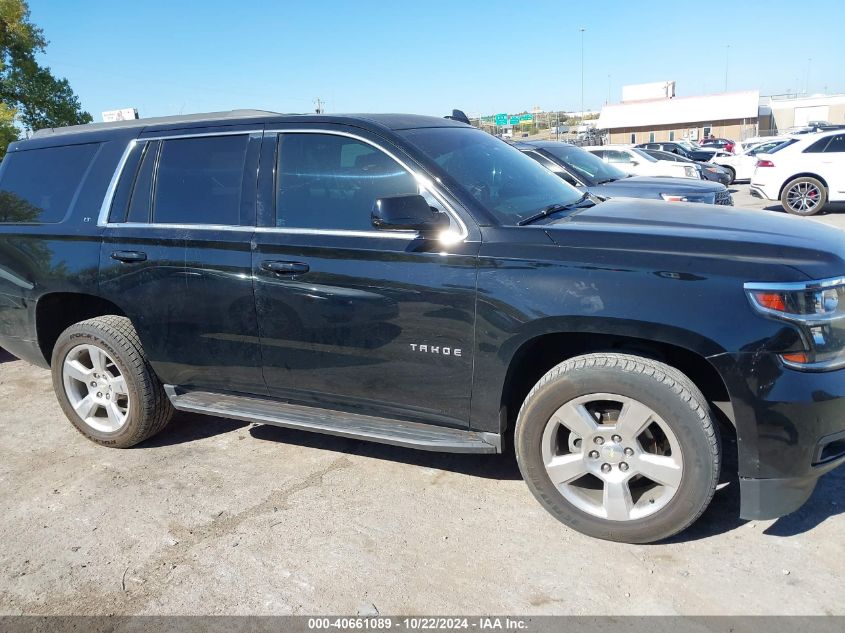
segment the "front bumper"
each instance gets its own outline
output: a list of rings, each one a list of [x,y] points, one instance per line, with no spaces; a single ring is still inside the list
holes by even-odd
[[[741,498],[740,516],[745,519],[772,519],[788,514],[800,508],[812,493],[819,477],[845,463],[845,369],[827,372],[803,372],[784,367],[775,354],[739,353],[714,356],[709,359],[725,380],[732,402],[736,428]]]

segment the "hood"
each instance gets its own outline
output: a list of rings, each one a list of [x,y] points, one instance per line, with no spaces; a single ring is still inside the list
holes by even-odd
[[[544,227],[552,240],[559,245],[650,253],[683,259],[710,258],[732,261],[736,267],[764,263],[791,268],[810,278],[826,278],[845,274],[845,232],[813,220],[782,213],[713,205],[616,198],[600,203],[567,216],[556,217]]]
[[[724,190],[724,185],[705,180],[686,178],[659,177],[633,176],[588,188],[593,193],[607,197],[634,197],[659,198],[661,193],[666,193],[678,195],[684,195],[692,193],[713,193]]]

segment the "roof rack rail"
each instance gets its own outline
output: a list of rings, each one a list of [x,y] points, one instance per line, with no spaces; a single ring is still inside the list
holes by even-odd
[[[279,115],[281,113],[254,109],[237,109],[228,111],[146,118],[133,119],[111,122],[93,123],[53,128],[43,128],[34,132],[31,138],[36,138],[61,134],[113,129],[122,128],[145,127],[147,126],[222,120]]]

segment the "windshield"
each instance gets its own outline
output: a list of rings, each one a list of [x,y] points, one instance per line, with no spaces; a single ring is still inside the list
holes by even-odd
[[[552,204],[573,205],[583,194],[525,154],[504,142],[480,130],[470,128],[448,127],[444,128],[423,128],[400,131],[402,135],[438,165],[453,180],[493,214],[502,224],[511,225],[533,215]]]
[[[627,174],[613,165],[606,163],[594,155],[587,151],[575,146],[561,144],[559,145],[546,145],[539,148],[544,152],[550,155],[568,169],[574,172],[576,176],[581,177],[590,186],[625,178]]]

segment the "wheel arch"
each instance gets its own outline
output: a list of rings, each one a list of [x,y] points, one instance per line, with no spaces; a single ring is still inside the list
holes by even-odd
[[[87,319],[108,315],[126,316],[124,312],[114,303],[93,294],[73,292],[53,292],[41,296],[36,302],[35,313],[36,330],[38,345],[47,364],[51,363],[53,349],[60,334],[71,325]]]
[[[778,198],[782,196],[784,190],[788,184],[799,178],[806,177],[813,178],[819,181],[828,191],[828,197],[830,187],[825,179],[819,175],[811,172],[801,172],[791,176],[784,181],[779,189]]]
[[[521,404],[534,384],[552,367],[573,357],[588,353],[603,352],[628,353],[663,362],[677,369],[689,377],[714,407],[731,427],[736,427],[727,384],[719,372],[700,350],[694,350],[674,342],[649,339],[622,333],[568,332],[559,331],[539,334],[521,341],[510,358],[501,391],[500,410],[504,417],[502,421],[511,431]]]

